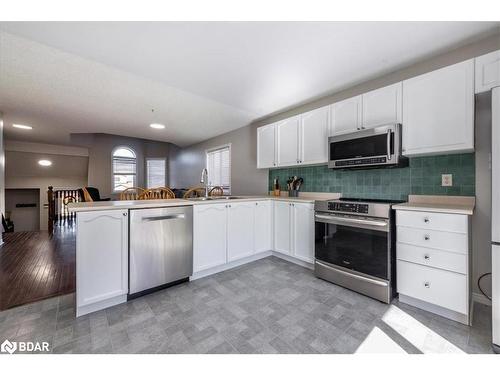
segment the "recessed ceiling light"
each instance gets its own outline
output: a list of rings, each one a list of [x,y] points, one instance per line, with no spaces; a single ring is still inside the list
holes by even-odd
[[[46,166],[51,166],[52,164],[53,163],[49,160],[48,160],[43,159],[38,161],[38,164],[45,167]]]
[[[12,126],[16,128],[27,130],[32,130],[32,126],[19,124],[13,124]]]
[[[157,123],[154,123],[150,124],[150,127],[156,129],[164,129],[165,127],[165,125]]]

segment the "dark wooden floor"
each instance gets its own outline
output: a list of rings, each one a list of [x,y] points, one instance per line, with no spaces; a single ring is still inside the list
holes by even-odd
[[[55,227],[54,236],[49,236],[48,231],[7,233],[3,234],[4,245],[0,247],[0,311],[17,306],[43,299],[74,292],[75,288],[75,268],[76,246],[74,227],[69,226]]]

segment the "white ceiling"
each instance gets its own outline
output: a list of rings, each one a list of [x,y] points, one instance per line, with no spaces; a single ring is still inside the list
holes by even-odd
[[[188,145],[243,126],[256,119],[326,94],[331,93],[457,47],[499,31],[499,23],[487,22],[327,22],[317,23],[305,22],[233,23],[217,22],[70,22],[2,22],[0,48],[0,109],[4,112],[7,138],[68,144],[71,132],[101,132],[168,141],[181,145]],[[28,123],[36,128],[31,132],[11,129],[11,122]],[[151,122],[160,122],[168,125],[165,131],[154,131],[146,126]]]

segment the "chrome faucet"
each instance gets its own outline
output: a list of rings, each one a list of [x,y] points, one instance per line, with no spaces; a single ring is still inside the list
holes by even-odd
[[[202,169],[201,178],[200,182],[204,184],[205,190],[205,198],[208,198],[209,193],[208,180],[208,172],[207,168]]]

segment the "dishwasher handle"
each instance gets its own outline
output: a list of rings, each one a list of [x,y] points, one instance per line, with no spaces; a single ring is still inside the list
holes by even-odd
[[[150,222],[155,221],[171,220],[178,219],[183,219],[185,218],[185,214],[181,213],[182,214],[175,214],[159,216],[147,217],[142,218],[142,221]]]

